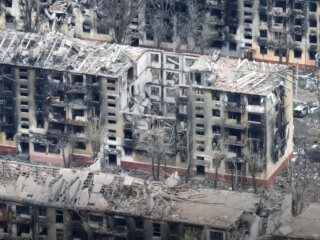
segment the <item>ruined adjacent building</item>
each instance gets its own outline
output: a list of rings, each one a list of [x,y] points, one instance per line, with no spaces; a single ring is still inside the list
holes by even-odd
[[[255,239],[264,234],[263,225],[268,218],[258,216],[263,208],[259,198],[255,194],[206,189],[195,189],[182,185],[173,185],[156,182],[150,182],[125,175],[116,175],[99,172],[84,168],[79,170],[0,161],[1,184],[0,189],[0,237],[4,239],[37,239],[41,240],[50,239],[92,239],[96,240],[109,239],[119,240],[130,239],[187,239],[191,238],[200,239]]]
[[[281,0],[262,0],[258,1],[246,0],[208,0],[206,1],[196,1],[201,12],[200,16],[205,16],[209,23],[207,37],[206,50],[218,49],[224,55],[279,62],[289,62],[295,64],[305,64],[314,67],[315,59],[315,53],[319,50],[318,31],[319,33],[318,15],[320,10],[319,1]],[[38,9],[39,20],[40,26],[37,30],[42,32],[59,31],[72,36],[88,39],[110,40],[111,30],[106,21],[104,21],[97,15],[96,6],[97,1],[40,1],[35,9]],[[174,12],[174,16],[188,15],[188,6],[186,1],[175,0],[170,3],[164,10],[165,17],[164,22],[167,32],[160,46],[173,49],[180,45],[182,50],[194,50],[199,51],[199,46],[194,46],[196,41],[192,37],[180,36],[181,26],[175,24],[173,18],[170,14]],[[141,12],[133,17],[129,24],[133,37],[127,41],[135,45],[157,46],[155,33],[150,26],[153,21],[152,17],[155,5],[149,4],[146,0],[146,5],[142,7]],[[3,9],[0,23],[2,28],[11,28],[19,30],[25,30],[25,18],[23,14],[24,8],[19,5],[19,0],[5,0],[2,5]]]
[[[214,173],[214,158],[220,151],[226,154],[219,168],[221,178],[229,179],[233,176],[242,180],[251,175],[249,161],[242,156],[245,149],[250,149],[252,153],[259,153],[255,163],[260,167],[256,170],[257,178],[264,184],[270,183],[278,171],[285,166],[292,153],[292,84],[290,70],[285,66],[223,58],[217,53],[211,56],[204,56],[172,53],[163,51],[84,41],[60,35],[42,35],[14,32],[1,32],[0,37],[1,101],[1,152],[28,154],[31,162],[65,166],[92,163],[99,152],[104,163],[120,165],[124,167],[150,169],[152,153],[149,137],[163,134],[162,152],[158,157],[159,168],[166,167],[171,171],[189,172],[201,175]],[[154,129],[161,129],[161,134],[153,134]]]
[[[272,239],[320,239],[320,231],[319,233],[320,225],[319,213],[320,211],[320,205],[317,203],[311,203],[299,216],[293,217],[288,221],[283,223],[279,228],[273,235]]]

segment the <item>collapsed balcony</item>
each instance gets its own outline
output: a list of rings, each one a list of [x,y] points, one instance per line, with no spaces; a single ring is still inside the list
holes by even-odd
[[[224,108],[229,111],[237,112],[241,112],[241,113],[245,111],[245,106],[244,102],[243,102],[240,94],[238,93],[227,93],[227,97],[225,101],[224,99]]]

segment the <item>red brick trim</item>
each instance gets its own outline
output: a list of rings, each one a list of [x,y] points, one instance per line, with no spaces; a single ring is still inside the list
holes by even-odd
[[[72,155],[72,159],[73,163],[75,163],[77,165],[85,165],[93,163],[93,159],[91,155],[87,155],[77,154],[73,153]]]
[[[4,145],[0,145],[0,153],[4,153],[15,154],[17,152],[17,148],[16,146]]]
[[[257,184],[261,186],[269,186],[273,183],[275,179],[280,173],[283,169],[287,167],[293,155],[292,152],[286,159],[282,161],[282,162],[277,168],[268,178],[264,179],[257,179]],[[146,163],[135,161],[129,161],[121,160],[121,167],[131,169],[140,170],[148,172],[152,172],[152,167],[151,163]],[[166,172],[169,174],[175,172],[176,170],[179,174],[181,176],[185,175],[187,171],[187,169],[183,168],[168,166],[166,168]],[[231,182],[232,178],[232,174],[219,174],[218,177],[219,181],[226,182]],[[246,185],[247,184],[251,184],[252,180],[252,178],[247,176],[245,180]],[[212,178],[214,177],[214,173],[206,173],[206,177]],[[161,172],[164,172],[164,166],[160,166]],[[196,175],[195,171],[191,171],[191,175]]]

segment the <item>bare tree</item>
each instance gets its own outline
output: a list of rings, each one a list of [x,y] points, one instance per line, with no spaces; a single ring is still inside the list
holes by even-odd
[[[308,175],[310,175],[311,170],[308,163],[307,159],[305,158],[305,154],[306,148],[304,142],[303,146],[298,147],[298,154],[297,158],[298,162],[296,163],[292,163],[290,166],[291,183],[292,203],[292,213],[295,217],[296,216],[301,213],[303,208],[305,204],[305,194],[310,182]]]
[[[24,27],[24,31],[29,32],[37,32],[41,26],[41,25],[45,19],[44,15],[40,13],[40,7],[37,0],[20,0],[20,12]]]
[[[221,142],[220,140],[218,144],[213,143],[213,162],[212,162],[215,169],[214,182],[214,188],[217,188],[218,178],[218,173],[221,163],[227,156],[227,152],[222,149],[221,146]]]
[[[261,154],[261,150],[260,149],[257,145],[255,146],[254,147],[254,143],[250,142],[248,147],[245,148],[242,153],[245,160],[248,165],[249,171],[251,172],[252,182],[254,190],[254,193],[257,193],[257,181],[256,176],[258,172],[262,172],[261,171],[265,165],[264,162],[265,162],[264,159],[263,154]]]
[[[164,165],[165,172],[166,174],[167,161],[172,151],[171,150],[175,143],[175,137],[174,124],[167,122],[164,120],[155,120],[152,127],[148,130],[145,131],[135,130],[134,133],[137,137],[136,138],[137,143],[147,154],[151,159],[152,165],[152,172],[154,180],[158,181],[160,176],[160,165]]]
[[[106,129],[104,126],[100,126],[96,121],[89,121],[86,125],[86,134],[89,141],[91,145],[92,149],[92,157],[95,158],[97,157],[103,144],[106,131]]]
[[[100,0],[98,3],[98,8],[97,15],[101,20],[100,24],[104,23],[111,31],[111,35],[114,41],[119,44],[127,42],[132,36],[132,31],[131,33],[130,25],[133,19],[138,17],[140,11],[141,11],[144,0]]]
[[[186,123],[187,125],[187,127],[178,131],[179,135],[178,136],[178,141],[180,152],[179,150],[180,156],[180,158],[187,162],[187,170],[185,176],[185,182],[187,183],[189,180],[191,176],[192,160],[193,145],[192,136],[192,124],[190,123]]]
[[[168,41],[173,35],[174,7],[173,1],[169,0],[146,0],[146,10],[145,14],[146,22],[146,33],[152,35],[154,39],[156,44],[155,44],[157,48],[163,47],[163,43]]]
[[[60,149],[61,151],[64,164],[64,167],[68,168],[68,166],[69,168],[71,163],[70,148],[70,143],[72,146],[72,143],[65,138],[63,136],[59,141],[57,145],[57,149]],[[67,157],[66,156],[66,148],[69,148],[69,153]]]
[[[213,28],[214,24],[214,18],[205,13],[203,9],[203,5],[199,1],[193,0],[187,0],[187,13],[188,11],[187,17],[183,20],[185,20],[185,24],[183,29],[186,29],[183,33],[187,39],[187,49],[190,51],[194,51],[196,47],[200,48],[201,53],[203,53],[205,48],[207,48],[214,34]]]

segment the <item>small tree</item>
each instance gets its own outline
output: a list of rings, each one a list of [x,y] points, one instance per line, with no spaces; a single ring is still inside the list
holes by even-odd
[[[72,145],[73,144],[69,142],[71,141],[69,141],[64,137],[62,137],[59,141],[57,145],[57,149],[60,149],[61,151],[64,164],[64,167],[68,168],[69,166],[70,168],[71,161],[70,150],[69,148],[69,153],[67,157],[66,158],[66,153],[65,149],[69,147],[70,149],[70,145]],[[72,146],[71,147],[72,149]]]
[[[215,169],[214,184],[214,188],[217,188],[218,177],[218,173],[221,163],[227,156],[227,152],[223,150],[222,149],[220,143],[221,145],[221,141],[220,140],[218,144],[214,143],[213,144],[213,162],[212,162]]]
[[[130,28],[130,24],[134,18],[138,17],[142,7],[144,0],[100,0],[98,3],[98,8],[97,15],[101,20],[100,24],[104,23],[111,31],[111,35],[113,39],[116,43],[121,44],[125,43],[132,36],[132,32]]]
[[[95,158],[97,157],[100,151],[102,145],[103,145],[106,132],[106,128],[102,126],[98,126],[100,125],[95,121],[89,121],[86,125],[86,134],[88,139],[91,144],[92,150],[92,157]]]
[[[252,142],[251,142],[248,147],[246,147],[243,151],[243,156],[245,160],[248,165],[249,171],[251,172],[252,182],[254,190],[254,193],[257,193],[257,182],[256,177],[257,173],[261,171],[264,166],[264,157],[262,156],[260,148],[257,147],[259,146],[254,146]]]
[[[185,177],[185,182],[187,183],[189,180],[191,176],[192,160],[193,145],[192,136],[192,125],[191,123],[187,123],[187,125],[186,129],[183,129],[179,131],[179,139],[178,141],[180,149],[180,158],[185,160],[186,162],[187,160],[187,169]]]
[[[45,18],[43,14],[40,14],[40,11],[39,7],[38,2],[37,0],[20,0],[20,12],[24,27],[24,31],[29,32],[37,32],[41,26]]]
[[[172,124],[163,120],[155,120],[153,125],[148,131],[135,130],[134,133],[137,137],[136,138],[137,143],[136,144],[140,146],[147,154],[151,158],[152,168],[152,172],[154,180],[158,182],[160,175],[160,165],[164,163],[164,168],[166,173],[167,161],[169,156],[172,148],[175,144],[175,137],[174,124]]]
[[[168,37],[173,37],[174,13],[174,6],[173,1],[169,0],[146,0],[146,10],[145,14],[146,22],[146,30],[147,34],[151,34],[155,40],[155,44],[157,48],[163,47],[163,43],[168,41]]]

